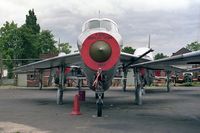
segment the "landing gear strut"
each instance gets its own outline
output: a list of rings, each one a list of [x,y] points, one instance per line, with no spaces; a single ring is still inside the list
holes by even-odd
[[[97,110],[97,117],[101,117],[102,115],[103,100],[102,100],[104,96],[103,81],[102,71],[100,68],[97,72],[96,77],[95,75],[95,79],[93,83],[93,87],[94,87],[96,91],[96,95],[95,93],[97,100],[96,99]]]
[[[123,63],[123,72],[124,76],[123,83],[123,89],[124,93],[126,90],[127,78],[128,70],[124,68],[125,66]]]
[[[43,83],[42,79],[43,77],[43,70],[39,70],[39,86],[38,86],[40,91],[41,89],[42,91]]]
[[[64,70],[65,68],[63,64],[60,68],[59,81],[59,87],[57,91],[57,104],[59,105],[63,104],[63,97],[64,83]]]
[[[95,98],[98,99],[99,98],[98,93],[95,93]],[[100,93],[102,94],[101,98],[104,99],[104,93]]]
[[[123,85],[123,89],[124,93],[126,90],[127,78],[127,74],[128,72],[126,68],[124,71],[124,74]]]
[[[170,73],[172,72],[168,71],[166,72],[167,76],[167,92],[170,92],[171,91],[170,84]]]
[[[138,105],[142,105],[142,90],[143,86],[141,77],[138,71],[138,69],[134,69],[134,73],[135,77],[134,75],[135,79],[135,103]]]

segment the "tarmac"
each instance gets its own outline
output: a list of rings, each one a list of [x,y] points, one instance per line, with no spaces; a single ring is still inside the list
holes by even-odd
[[[80,103],[81,105],[81,111],[82,115],[76,116],[70,115],[72,108],[74,95],[78,93],[76,88],[65,89],[64,96],[64,105],[56,105],[56,89],[47,88],[49,89],[38,90],[35,88],[18,88],[10,89],[1,87],[0,92],[0,133],[80,133],[78,132],[85,133],[200,133],[200,87],[180,87],[172,88],[172,92],[168,93],[166,92],[166,88],[147,88],[146,93],[143,97],[143,105],[139,106],[134,104],[134,88],[128,88],[127,92],[123,92],[121,88],[112,88],[105,93],[103,112],[103,117],[100,118],[96,117],[96,104],[95,93],[85,87],[86,93],[86,101]]]

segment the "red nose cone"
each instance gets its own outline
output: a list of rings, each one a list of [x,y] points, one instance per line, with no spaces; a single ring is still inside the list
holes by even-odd
[[[120,55],[120,49],[119,45],[115,39],[114,37],[109,34],[100,32],[92,34],[91,35],[87,37],[83,43],[81,51],[81,55],[85,65],[94,70],[98,70],[100,68],[105,71],[110,69],[118,62]]]

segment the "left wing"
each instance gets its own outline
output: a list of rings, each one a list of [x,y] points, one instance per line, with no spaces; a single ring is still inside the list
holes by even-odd
[[[15,71],[17,73],[21,72],[34,71],[36,69],[48,69],[57,67],[63,65],[68,66],[80,64],[81,60],[80,53],[72,53],[74,54],[69,54],[61,56],[57,56],[52,58],[50,58],[43,60],[32,63],[16,68]]]
[[[142,67],[150,69],[155,69],[164,70],[168,69],[172,70],[170,68],[174,66],[172,65],[179,65],[196,64],[200,64],[200,51],[194,51],[196,52],[192,52],[184,54],[171,57],[157,60],[153,61],[149,61],[135,64],[130,67]]]

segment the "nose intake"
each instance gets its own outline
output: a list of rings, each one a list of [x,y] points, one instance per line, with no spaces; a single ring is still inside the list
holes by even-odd
[[[110,57],[112,53],[112,49],[111,49],[110,45],[103,41],[96,41],[96,42],[92,44],[89,51],[90,53],[91,58],[95,61],[98,62],[103,62],[107,61]]]

